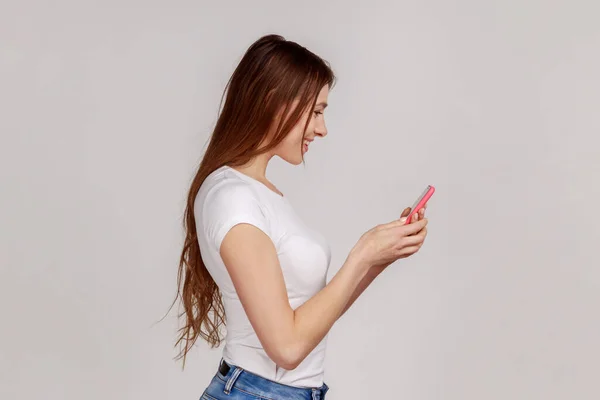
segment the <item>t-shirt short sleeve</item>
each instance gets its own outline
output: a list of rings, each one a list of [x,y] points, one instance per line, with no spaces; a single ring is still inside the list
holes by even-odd
[[[267,220],[258,198],[248,183],[244,182],[225,182],[221,185],[217,185],[205,199],[203,207],[203,227],[205,231],[207,239],[217,252],[219,252],[223,240],[230,229],[239,224],[244,223],[252,225],[269,235]]]

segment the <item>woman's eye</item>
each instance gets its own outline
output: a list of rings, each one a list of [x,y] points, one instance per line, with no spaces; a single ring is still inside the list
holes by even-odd
[[[321,115],[324,113],[320,111],[315,111],[314,113],[316,116]]]

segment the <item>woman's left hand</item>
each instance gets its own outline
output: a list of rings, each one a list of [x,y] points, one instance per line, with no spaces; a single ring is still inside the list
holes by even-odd
[[[418,221],[424,218],[426,207],[427,209],[427,204],[425,204],[423,208],[417,213],[412,216],[410,223],[413,223]],[[411,211],[411,207],[406,207],[403,211],[400,217],[400,219],[405,218],[409,215]],[[376,267],[382,270],[386,268],[388,266],[392,264],[390,263],[380,265]],[[422,234],[427,235],[427,226],[420,231],[415,234]],[[411,256],[409,255],[406,256],[402,258],[405,258]]]

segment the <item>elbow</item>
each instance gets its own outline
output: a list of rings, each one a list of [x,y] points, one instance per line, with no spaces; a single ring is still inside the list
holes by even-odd
[[[290,357],[285,358],[281,357],[276,361],[275,362],[277,365],[279,367],[289,371],[296,369],[298,367],[302,360],[298,358]]]
[[[294,346],[281,346],[270,356],[277,366],[286,370],[293,370],[299,366],[299,364],[303,361],[304,357],[300,351]]]

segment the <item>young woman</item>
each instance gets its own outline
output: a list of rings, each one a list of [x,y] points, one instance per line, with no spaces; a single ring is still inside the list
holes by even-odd
[[[326,278],[331,256],[326,240],[303,223],[286,197],[266,177],[267,164],[275,155],[294,165],[298,165],[316,137],[323,138],[327,135],[324,117],[329,91],[334,83],[334,74],[325,61],[305,48],[278,35],[269,35],[261,38],[250,46],[232,76],[225,91],[226,99],[205,154],[190,189],[185,214],[186,235],[178,277],[178,294],[183,304],[185,320],[177,345],[184,344],[180,357],[185,357],[199,336],[215,348],[221,344],[220,327],[227,327],[222,359],[210,384],[202,395],[203,399],[323,399],[328,388],[324,381],[324,359],[327,334],[332,326],[379,274],[394,261],[411,255],[419,250],[427,234],[424,211],[414,217],[409,225],[402,218],[375,227],[362,235],[339,270],[327,285]],[[406,208],[400,217],[405,217],[411,209]]]

